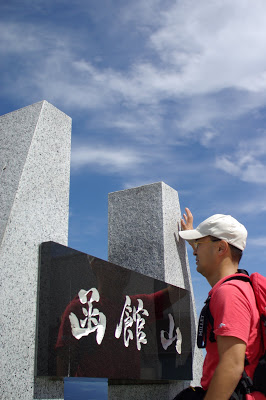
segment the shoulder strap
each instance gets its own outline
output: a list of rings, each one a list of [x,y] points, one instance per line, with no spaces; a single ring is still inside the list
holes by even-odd
[[[207,342],[207,329],[208,323],[210,323],[212,327],[209,340],[212,342],[216,341],[215,340],[214,334],[213,332],[214,320],[212,315],[210,311],[209,304],[211,297],[209,295],[205,302],[205,304],[201,312],[199,319],[198,329],[197,338],[197,344],[198,348],[206,348]]]
[[[251,285],[252,287],[252,283],[249,276],[237,275],[233,276],[232,276],[224,281],[223,283],[233,280],[239,280],[247,282],[249,282]]]
[[[237,273],[239,273],[249,276],[249,273],[244,269],[239,269],[238,268]]]

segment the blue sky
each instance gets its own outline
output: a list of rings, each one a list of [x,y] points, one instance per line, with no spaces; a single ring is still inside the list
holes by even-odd
[[[266,256],[266,172],[266,138],[265,134],[266,106],[266,4],[264,0],[218,0],[209,1],[185,0],[133,0],[76,0],[72,2],[64,0],[11,0],[0,2],[0,115],[45,99],[73,118],[69,242],[69,246],[107,260],[107,195],[111,192],[154,182],[163,181],[178,191],[182,210],[187,205],[195,215],[195,225],[214,213],[231,214],[247,227],[249,233],[248,244],[241,264],[251,272],[258,271],[265,274]],[[196,273],[193,255],[188,251],[197,302],[201,304],[209,288]]]
[[[108,400],[108,378],[78,378],[64,378],[64,400]]]

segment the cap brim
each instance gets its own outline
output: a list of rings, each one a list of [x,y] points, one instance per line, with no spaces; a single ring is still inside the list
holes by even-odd
[[[195,229],[196,230],[189,230],[181,231],[179,232],[179,236],[185,240],[195,240],[204,237],[200,232]]]

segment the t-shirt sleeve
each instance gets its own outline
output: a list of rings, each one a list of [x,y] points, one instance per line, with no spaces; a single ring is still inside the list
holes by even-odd
[[[164,309],[170,306],[171,304],[169,301],[169,297],[168,292],[164,291],[165,290],[161,290],[159,291],[154,293],[137,295],[130,296],[132,300],[136,301],[139,297],[144,303],[144,308],[148,308],[147,309],[149,313],[149,320],[150,322],[154,322],[155,320],[163,318],[163,313]]]
[[[214,333],[218,336],[231,336],[236,337],[243,341],[247,344],[249,336],[251,324],[251,306],[246,293],[240,288],[230,283],[228,284],[221,285],[213,295],[210,304],[210,310],[214,319]]]

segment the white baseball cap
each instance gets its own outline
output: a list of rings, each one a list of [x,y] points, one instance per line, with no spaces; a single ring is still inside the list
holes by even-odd
[[[179,233],[180,237],[188,241],[203,238],[201,237],[212,236],[224,240],[230,244],[238,248],[243,251],[246,245],[247,235],[247,231],[245,227],[240,223],[236,219],[229,215],[215,214],[202,222],[196,229],[180,231]]]

